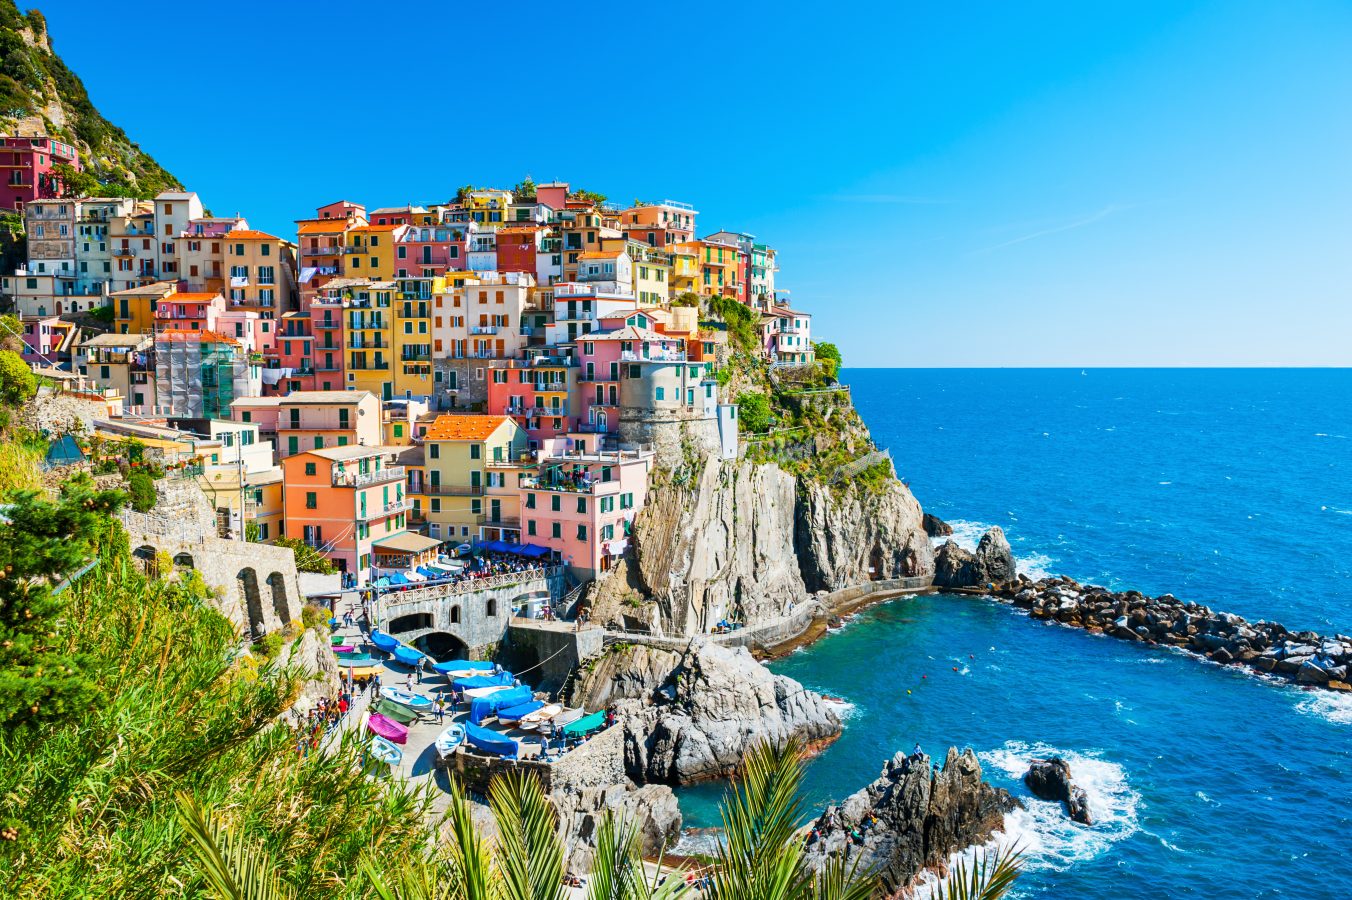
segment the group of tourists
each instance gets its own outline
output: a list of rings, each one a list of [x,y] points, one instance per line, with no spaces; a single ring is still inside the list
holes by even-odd
[[[345,686],[334,699],[319,698],[315,705],[307,710],[305,720],[296,722],[292,728],[298,754],[305,757],[310,751],[318,749],[322,740],[343,721],[353,702],[353,695]]]

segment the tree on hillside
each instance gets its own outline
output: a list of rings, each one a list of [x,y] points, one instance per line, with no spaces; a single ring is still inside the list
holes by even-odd
[[[62,196],[70,198],[82,198],[96,195],[101,191],[102,187],[97,178],[90,172],[77,169],[68,163],[55,163],[52,167],[52,172],[60,181],[62,188]]]
[[[816,359],[821,363],[823,372],[829,379],[833,380],[837,378],[843,362],[842,356],[838,348],[834,343],[826,342],[814,342],[814,350]]]
[[[607,199],[607,195],[597,192],[586,190],[576,190],[569,193],[569,198],[572,199],[597,205],[604,203]]]
[[[738,412],[742,432],[761,433],[766,432],[772,425],[772,415],[770,405],[766,395],[759,393],[745,392],[737,396]]]
[[[514,198],[518,200],[534,200],[537,195],[537,186],[529,174],[522,181],[513,186],[512,191]]]
[[[286,547],[294,552],[296,571],[321,574],[331,574],[337,571],[330,561],[316,550],[299,539],[284,537],[279,537],[274,542],[276,546]]]
[[[62,594],[54,592],[63,580],[75,574],[93,555],[91,540],[109,529],[109,516],[126,500],[119,491],[94,491],[92,481],[86,476],[69,480],[57,502],[49,502],[34,490],[15,493],[0,527],[0,639],[0,728],[9,729],[80,713],[95,701],[96,691],[83,675],[81,651],[64,646],[61,635],[65,605]]]

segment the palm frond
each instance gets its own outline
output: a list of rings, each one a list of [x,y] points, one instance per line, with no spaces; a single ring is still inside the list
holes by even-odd
[[[710,896],[716,900],[740,900],[749,896],[762,900],[787,900],[799,896],[809,879],[803,861],[801,841],[796,839],[797,824],[800,817],[801,742],[792,739],[780,748],[760,743],[746,754],[738,782],[725,794],[723,806],[724,842],[720,848]]]
[[[188,794],[178,793],[178,821],[186,834],[201,871],[213,893],[222,900],[286,900],[294,895],[280,879],[278,865],[263,849],[249,846],[242,836],[213,816],[204,812]]]
[[[1004,848],[993,851],[984,851],[970,866],[966,860],[959,859],[949,877],[945,891],[946,900],[998,900],[1006,895],[1013,886],[1022,871],[1023,859],[1021,850],[1017,848]]]
[[[878,879],[875,875],[858,873],[858,859],[850,862],[841,856],[830,860],[824,869],[814,876],[810,895],[813,900],[869,900],[874,894],[878,886]]]
[[[495,778],[489,788],[489,800],[499,831],[495,857],[496,868],[505,900],[561,900],[564,894],[563,877],[563,847],[556,831],[556,814],[538,779],[515,771]]]
[[[362,870],[379,900],[452,900],[457,896],[455,892],[456,881],[446,866],[427,860],[401,860],[388,878],[380,873],[369,857],[362,864]]]
[[[450,785],[450,799],[447,814],[447,818],[451,828],[450,855],[450,874],[459,889],[456,897],[465,900],[495,900],[492,856],[473,821],[469,802],[457,780],[452,779]]]

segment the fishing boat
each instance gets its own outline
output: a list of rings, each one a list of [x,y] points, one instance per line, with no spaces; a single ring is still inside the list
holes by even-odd
[[[345,644],[336,644],[332,646],[332,650],[336,653],[351,653],[356,650],[356,646]]]
[[[419,712],[429,712],[433,707],[433,701],[428,697],[391,687],[382,687],[379,692],[383,698],[406,708]]]
[[[413,648],[406,645],[400,644],[394,648],[393,653],[394,657],[400,662],[411,667],[418,667],[426,657],[423,653]]]
[[[369,663],[365,663],[358,666],[354,666],[347,670],[353,679],[366,679],[374,677],[384,671],[383,666]]]
[[[403,725],[409,725],[418,720],[419,714],[411,709],[381,698],[371,706],[372,711],[377,712],[386,717]]]
[[[433,663],[432,667],[437,671],[453,678],[487,674],[491,673],[495,667],[494,662],[461,660],[456,659]]]
[[[517,759],[519,752],[519,746],[517,742],[503,736],[497,732],[472,724],[464,725],[465,731],[465,739],[469,744],[477,749],[499,756],[510,759]]]
[[[460,723],[452,723],[438,735],[434,742],[434,746],[439,756],[444,759],[451,755],[458,746],[465,740],[465,726]]]
[[[511,727],[519,724],[524,717],[544,708],[545,704],[541,701],[532,700],[525,703],[503,708],[498,711],[498,719],[500,724]]]
[[[373,657],[368,654],[351,654],[347,655],[339,655],[336,660],[337,664],[344,667],[368,667],[376,665],[377,661]]]
[[[382,632],[378,629],[372,628],[370,632],[369,641],[379,649],[385,652],[391,652],[401,645],[399,641],[395,638]]]
[[[454,678],[451,683],[454,688],[465,691],[479,688],[510,685],[514,682],[515,678],[512,673],[504,671],[494,675],[487,675],[483,674]]]
[[[407,742],[408,728],[378,713],[372,713],[368,716],[367,723],[368,729],[375,734],[393,743],[402,745]]]
[[[555,704],[543,705],[543,707],[522,717],[518,725],[520,729],[528,731],[534,730],[559,715],[563,710],[562,706]]]
[[[389,765],[397,765],[402,759],[402,750],[381,736],[374,735],[370,745],[371,754],[381,761]]]
[[[592,714],[584,716],[564,726],[563,730],[564,736],[577,737],[583,737],[605,728],[605,710],[600,710]]]

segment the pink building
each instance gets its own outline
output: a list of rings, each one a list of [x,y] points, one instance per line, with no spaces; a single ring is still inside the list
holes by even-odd
[[[327,386],[322,388],[318,386],[314,363],[314,338],[311,332],[309,314],[304,312],[289,312],[283,314],[280,321],[280,328],[271,351],[267,355],[268,366],[263,373],[265,394],[282,395],[302,391],[329,390]]]
[[[394,464],[392,448],[349,446],[305,451],[282,459],[286,536],[302,540],[328,558],[343,572],[364,580],[370,573],[380,541],[405,534],[406,515],[411,504],[405,494],[405,468]]]
[[[412,224],[397,240],[395,254],[395,278],[443,276],[447,271],[464,271],[467,265],[466,243],[468,238],[468,227],[463,224],[442,224],[426,225]]]
[[[50,368],[56,366],[56,354],[62,334],[59,328],[60,320],[58,316],[23,316],[22,321],[22,333],[23,349],[21,355],[23,360],[31,365]]]
[[[154,327],[156,332],[171,331],[218,331],[217,324],[226,307],[224,297],[219,293],[175,292],[159,301],[154,312]]]
[[[635,515],[645,502],[649,474],[654,456],[626,451],[582,454],[541,458],[538,476],[523,478],[521,489],[522,542],[544,546],[556,551],[578,578],[590,578],[609,570],[625,551]]]
[[[491,360],[486,409],[490,414],[511,416],[526,431],[532,450],[541,447],[545,441],[565,435],[574,429],[577,416],[576,401],[579,371],[571,357],[560,357],[534,354],[524,359]]]
[[[577,396],[579,430],[599,434],[618,433],[620,382],[625,364],[647,360],[684,360],[685,341],[680,338],[650,330],[655,324],[650,316],[639,311],[625,316],[607,317],[599,320],[602,330],[583,335],[577,342],[579,363]]]

